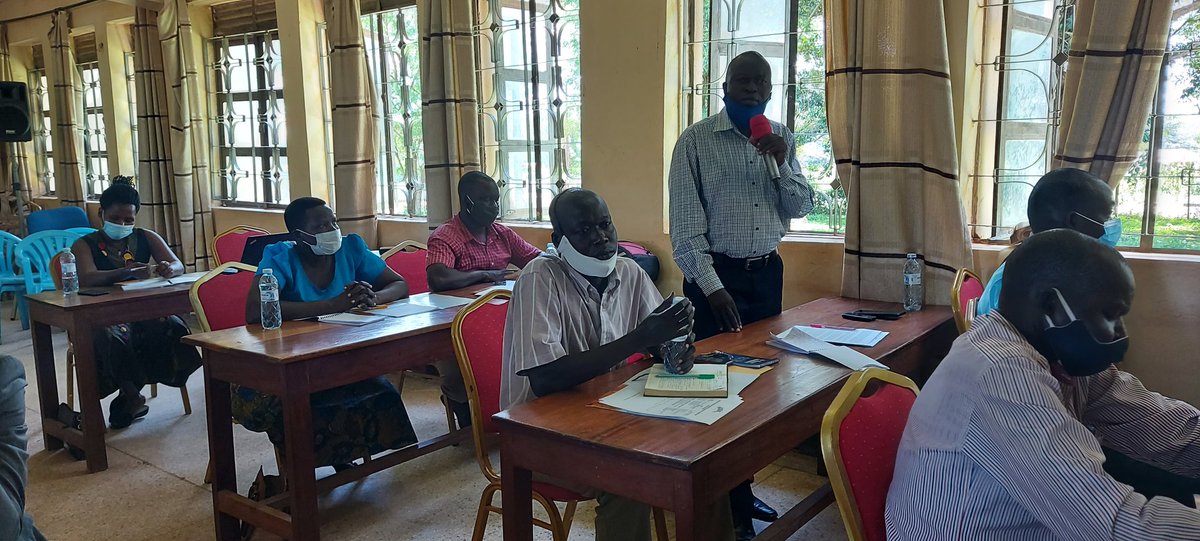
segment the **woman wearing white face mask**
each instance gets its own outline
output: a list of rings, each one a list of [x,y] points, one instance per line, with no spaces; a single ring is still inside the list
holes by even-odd
[[[269,267],[278,281],[281,312],[284,320],[302,319],[388,303],[408,296],[408,285],[357,235],[342,237],[332,210],[320,199],[305,196],[290,203],[284,213],[285,225],[296,240],[266,246],[258,273]],[[385,378],[379,377],[320,392],[311,397],[317,466],[343,467],[356,458],[406,446],[418,441],[398,392]],[[233,392],[233,416],[247,429],[267,433],[271,442],[282,449],[284,441],[282,408],[278,398],[241,386]],[[246,316],[251,325],[261,319],[257,277],[247,299]]]
[[[149,411],[139,390],[147,383],[159,383],[176,387],[186,384],[188,376],[200,366],[200,358],[196,348],[179,344],[179,339],[191,331],[177,315],[170,317],[112,326],[99,332],[95,338],[100,390],[102,397],[119,390],[119,395],[111,402],[109,421],[113,428],[126,428],[134,419],[145,415]],[[78,239],[71,249],[77,260],[77,271],[81,287],[110,286],[117,282],[154,276],[173,277],[183,273],[183,265],[161,237],[153,231],[135,227],[134,222],[140,207],[140,199],[129,178],[117,176],[99,198],[102,229]]]

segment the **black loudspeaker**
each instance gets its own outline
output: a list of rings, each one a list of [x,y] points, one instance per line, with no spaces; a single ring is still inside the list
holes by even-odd
[[[26,84],[21,82],[0,81],[0,142],[19,142],[30,141],[32,137],[29,112],[29,102]]]

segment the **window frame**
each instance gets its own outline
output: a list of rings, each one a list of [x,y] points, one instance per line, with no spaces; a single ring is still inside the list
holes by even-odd
[[[285,161],[288,156],[286,139],[278,136],[272,145],[272,132],[280,133],[286,130],[285,114],[277,114],[275,121],[265,118],[265,113],[278,111],[277,104],[286,105],[283,84],[277,88],[268,80],[271,73],[260,64],[259,58],[272,58],[279,64],[274,68],[282,74],[282,55],[264,56],[270,50],[279,50],[279,29],[271,29],[216,36],[208,39],[205,49],[205,62],[208,86],[210,128],[215,167],[210,167],[215,197],[222,206],[231,207],[274,209],[284,209],[288,203],[286,194],[290,194],[290,175]],[[223,74],[218,63],[227,56],[232,41],[238,47],[249,47],[254,54],[244,65],[234,67],[247,70],[248,90],[222,91]],[[251,146],[236,146],[229,142],[228,120],[222,122],[222,113],[232,117],[235,103],[251,103],[251,117],[254,127]],[[225,178],[231,174],[225,167],[238,158],[254,158],[255,168],[246,179],[255,179],[255,200],[238,199],[230,191],[233,185]],[[279,174],[279,182],[272,180],[271,174]],[[279,193],[274,192],[278,183]]]
[[[101,87],[104,74],[99,61],[77,62],[75,67],[81,90],[79,105],[82,122],[77,129],[81,132],[83,145],[82,169],[85,186],[85,197],[89,200],[98,200],[100,194],[111,182],[108,164],[109,152],[106,139],[107,132],[106,123],[107,119]],[[84,75],[88,71],[94,72],[94,80],[90,85]],[[92,118],[99,119],[99,125],[93,125]]]
[[[824,59],[815,70],[819,75],[814,78],[803,77],[806,70],[799,66],[801,23],[824,17],[824,8],[817,8],[818,12],[803,13],[799,0],[783,0],[785,27],[782,33],[756,34],[731,38],[714,35],[725,22],[722,18],[723,9],[714,9],[715,0],[680,0],[683,45],[680,66],[681,98],[680,131],[721,109],[720,87],[716,79],[723,78],[726,65],[719,64],[723,56],[726,63],[736,54],[749,50],[765,51],[768,60],[778,59],[787,69],[785,74],[773,73],[773,100],[783,99],[781,121],[793,134],[796,143],[803,137],[813,136],[814,140],[829,139],[827,114],[825,115],[824,130],[818,133],[800,130],[798,115],[800,91],[810,88],[817,90],[824,108]],[[848,202],[839,181],[830,143],[822,178],[810,178],[812,171],[805,171],[806,180],[812,185],[817,202],[826,212],[825,231],[804,227],[810,215],[787,223],[787,235],[825,239],[844,239]],[[796,144],[795,152],[803,167],[806,163],[804,145]],[[815,30],[824,44],[824,29],[822,25]],[[729,6],[738,11],[745,6],[740,1]],[[779,36],[784,37],[781,44],[769,39]]]
[[[50,197],[56,196],[56,181],[52,135],[53,131],[53,122],[50,112],[50,104],[47,73],[44,67],[28,70],[27,79],[30,83],[29,88],[29,94],[35,117],[38,121],[34,125],[33,134],[35,171],[41,196]],[[34,188],[30,186],[31,194]]]
[[[578,6],[569,9],[563,0],[481,0],[473,11],[472,28],[476,65],[476,92],[479,99],[478,131],[481,169],[497,181],[501,192],[499,221],[517,224],[547,224],[550,219],[547,210],[552,197],[566,188],[583,186],[582,103],[582,70],[578,46],[574,56],[562,54],[567,48],[562,40],[573,24],[576,38],[581,34]],[[510,36],[520,36],[520,63],[507,63],[504,45]],[[524,155],[523,179],[510,173],[514,157]],[[519,100],[504,98],[505,87],[519,84],[522,90]],[[509,137],[509,129],[521,127],[525,138]],[[518,19],[505,18],[502,10],[517,9]],[[580,124],[576,135],[565,126],[574,119]],[[526,208],[517,209],[511,200],[515,194]],[[545,83],[545,100],[535,90]],[[567,80],[572,74],[577,78],[577,87]],[[556,36],[554,40],[538,40],[548,35]],[[547,58],[538,57],[542,51],[549,53]]]

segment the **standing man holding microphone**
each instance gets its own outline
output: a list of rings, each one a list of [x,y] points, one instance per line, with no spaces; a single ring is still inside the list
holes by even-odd
[[[782,123],[768,121],[763,114],[772,95],[771,68],[765,58],[755,51],[737,55],[728,65],[724,86],[724,109],[684,130],[674,149],[669,176],[670,230],[675,260],[686,278],[682,289],[695,308],[694,331],[698,340],[724,332],[739,332],[744,325],[782,312],[783,264],[776,250],[791,219],[804,217],[813,207],[813,192],[799,170],[792,133]],[[734,523],[740,540],[754,536],[752,518],[770,521],[778,517],[775,511],[752,495],[749,481],[730,492]]]

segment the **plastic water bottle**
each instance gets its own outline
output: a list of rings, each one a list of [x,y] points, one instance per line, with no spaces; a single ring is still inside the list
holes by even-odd
[[[68,247],[67,249],[62,249],[60,257],[61,284],[64,297],[71,297],[76,295],[79,290],[79,282],[77,274],[76,259]]]
[[[923,269],[923,265],[915,253],[909,253],[903,269],[904,297],[904,309],[907,311],[918,311],[922,309],[923,299],[923,285],[922,281]]]
[[[558,256],[558,252],[556,247],[554,243],[550,242],[551,243],[547,243],[547,248],[546,246],[545,254],[554,256]]]
[[[280,328],[282,319],[277,280],[273,275],[272,269],[266,267],[263,271],[259,284],[261,309],[260,316],[262,326],[264,330],[271,330]]]

